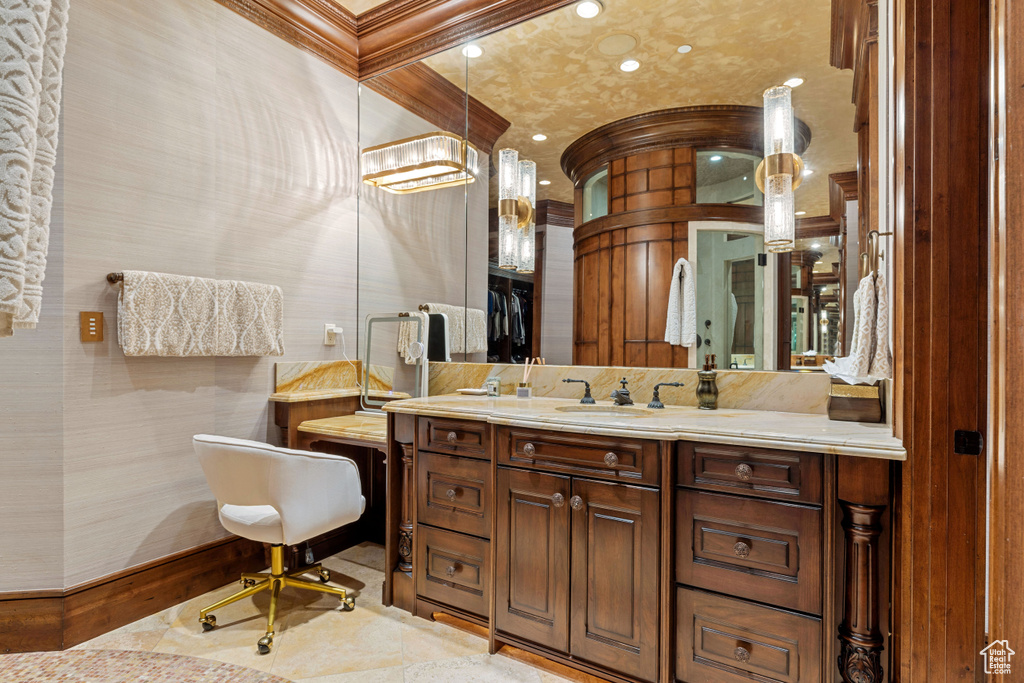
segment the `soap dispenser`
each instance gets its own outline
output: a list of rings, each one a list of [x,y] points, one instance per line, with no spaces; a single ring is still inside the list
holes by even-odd
[[[717,409],[717,402],[719,393],[716,379],[717,377],[715,355],[705,355],[705,359],[703,369],[698,371],[699,383],[696,392],[699,409],[708,410],[713,410]]]

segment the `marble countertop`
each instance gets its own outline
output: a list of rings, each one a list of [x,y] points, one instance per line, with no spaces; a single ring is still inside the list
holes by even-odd
[[[387,422],[385,416],[346,415],[337,417],[304,421],[298,426],[298,431],[308,433],[346,438],[358,441],[384,444],[387,440],[386,436]]]
[[[340,388],[305,390],[272,393],[269,398],[270,402],[292,403],[339,398],[356,397],[361,396],[361,390],[357,387],[338,387]],[[382,390],[371,390],[367,394],[372,398],[387,398],[406,399],[410,397],[408,393]]]
[[[642,406],[635,406],[637,414],[589,414],[582,412],[561,412],[559,408],[579,405],[578,400],[538,397],[523,400],[505,396],[497,398],[455,395],[442,395],[390,402],[383,410],[391,412],[485,421],[494,424],[575,433],[666,440],[697,440],[707,443],[717,443],[896,460],[906,460],[906,452],[900,440],[893,436],[889,425],[833,421],[825,415],[754,410],[724,409],[705,411],[692,407],[668,406],[662,410],[648,411]],[[612,408],[612,401],[598,401],[599,407]]]

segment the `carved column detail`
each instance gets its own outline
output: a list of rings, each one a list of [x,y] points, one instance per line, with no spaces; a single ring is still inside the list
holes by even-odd
[[[412,514],[414,502],[412,498],[414,494],[413,480],[414,449],[412,444],[400,444],[402,449],[402,511],[401,522],[399,526],[399,538],[398,547],[399,558],[398,570],[410,574],[412,570],[413,531]]]
[[[838,632],[841,647],[838,664],[843,680],[847,683],[880,683],[884,680],[881,662],[883,640],[879,625],[879,538],[882,532],[881,519],[886,507],[855,504],[839,500],[843,516],[842,524],[846,541],[845,602],[843,619]]]

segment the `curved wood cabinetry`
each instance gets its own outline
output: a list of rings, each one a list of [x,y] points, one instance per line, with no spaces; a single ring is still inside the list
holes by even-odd
[[[574,245],[574,364],[627,366],[687,367],[688,349],[664,342],[671,273],[678,258],[688,258],[689,221],[719,220],[759,224],[764,220],[762,207],[732,204],[697,204],[697,149],[735,150],[761,154],[763,109],[749,106],[715,105],[661,110],[623,119],[592,131],[569,146],[561,158],[562,168],[576,186]],[[590,175],[606,165],[608,169],[608,214],[583,223],[583,184]],[[810,142],[810,128],[798,119],[796,129],[796,149],[801,153]]]

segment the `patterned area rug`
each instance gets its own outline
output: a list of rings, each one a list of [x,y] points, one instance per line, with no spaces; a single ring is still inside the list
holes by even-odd
[[[0,655],[0,680],[4,683],[50,683],[56,681],[63,683],[291,683],[288,679],[236,665],[179,655],[136,651],[94,650],[73,650],[61,652]]]

